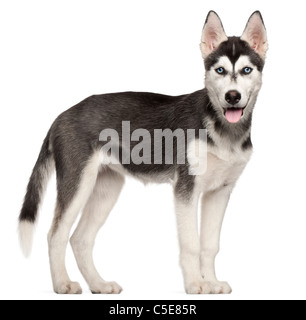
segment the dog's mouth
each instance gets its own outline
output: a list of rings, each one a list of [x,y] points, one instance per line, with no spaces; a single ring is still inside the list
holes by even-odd
[[[235,123],[239,122],[243,115],[243,110],[244,112],[245,107],[243,108],[228,108],[224,110],[224,115],[226,119],[229,123]]]
[[[249,105],[250,97],[249,98],[246,104],[243,108],[235,107],[224,108],[224,115],[227,121],[234,124],[239,122],[243,116],[244,115],[244,111],[247,107]]]

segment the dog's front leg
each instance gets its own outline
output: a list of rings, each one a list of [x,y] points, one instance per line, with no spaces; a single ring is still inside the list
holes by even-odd
[[[197,216],[198,210],[199,195],[193,195],[192,200],[183,200],[177,197],[175,199],[175,204],[177,221],[180,249],[180,261],[184,277],[185,289],[188,294],[199,294],[206,293],[207,289],[209,289],[207,285],[202,277],[200,267],[200,241],[198,229],[198,220]]]
[[[225,282],[219,282],[216,277],[215,268],[215,258],[219,251],[220,234],[225,212],[230,196],[232,188],[228,187],[228,186],[218,190],[207,194],[203,196],[202,203],[201,239],[201,272],[205,282],[210,288],[208,293],[215,294],[228,294],[232,291],[230,286]]]

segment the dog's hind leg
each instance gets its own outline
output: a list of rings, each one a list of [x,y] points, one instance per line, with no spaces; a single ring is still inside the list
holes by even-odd
[[[58,196],[55,215],[52,227],[48,235],[49,251],[50,265],[54,291],[59,294],[81,294],[82,290],[79,284],[71,281],[68,275],[65,264],[65,256],[71,228],[77,217],[80,210],[84,207],[92,192],[95,185],[98,173],[99,163],[99,155],[93,155],[86,163],[81,171],[76,167],[62,171],[64,175],[59,174],[59,170],[57,170],[58,177]],[[63,167],[65,164],[61,162]]]
[[[80,270],[89,286],[92,293],[99,294],[118,294],[123,290],[116,282],[107,282],[101,278],[95,267],[93,260],[93,249],[96,236],[99,230],[103,225],[117,200],[124,183],[124,177],[121,175],[109,169],[105,168],[99,175],[93,192],[84,209],[79,224],[70,241]]]

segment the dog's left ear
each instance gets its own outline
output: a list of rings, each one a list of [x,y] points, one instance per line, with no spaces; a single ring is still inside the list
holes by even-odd
[[[264,59],[265,59],[266,53],[268,49],[268,45],[266,29],[264,23],[261,13],[259,11],[255,11],[251,16],[244,31],[242,37],[241,35],[241,40],[248,42],[248,43],[252,49],[256,52]]]
[[[219,17],[214,11],[210,11],[208,14],[202,33],[201,44],[201,49],[202,55],[204,59],[215,50],[218,48],[221,43],[228,40],[227,36],[226,35],[221,21]]]

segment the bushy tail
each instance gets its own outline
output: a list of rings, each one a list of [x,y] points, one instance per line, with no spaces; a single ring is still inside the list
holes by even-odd
[[[28,184],[27,191],[25,196],[23,206],[19,218],[19,234],[20,244],[23,252],[26,257],[30,255],[32,247],[33,237],[34,231],[34,227],[37,217],[39,207],[50,176],[53,171],[54,167],[54,161],[53,156],[49,148],[49,144],[50,132],[49,132],[43,143],[38,159],[35,165],[31,176]]]

